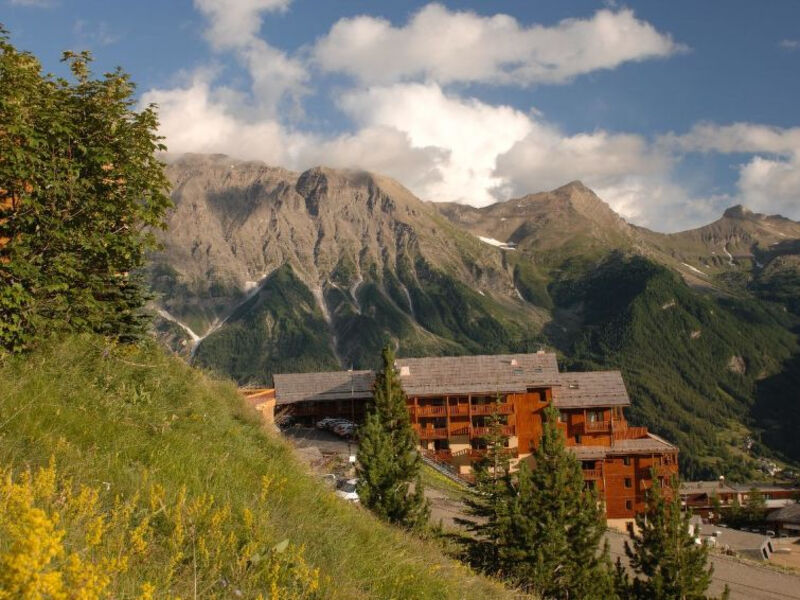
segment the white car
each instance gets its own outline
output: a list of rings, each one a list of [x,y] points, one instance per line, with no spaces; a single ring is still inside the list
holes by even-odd
[[[348,479],[346,480],[342,480],[337,483],[336,490],[336,495],[348,501],[359,503],[359,497],[356,490],[357,479]]]

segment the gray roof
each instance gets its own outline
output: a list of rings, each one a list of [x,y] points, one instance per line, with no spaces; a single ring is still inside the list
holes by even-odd
[[[736,489],[729,485],[723,481],[692,481],[690,482],[682,482],[680,486],[680,494],[684,495],[705,494],[710,496],[715,493],[719,494],[723,493],[728,494],[736,493]]]
[[[621,373],[617,371],[592,371],[590,372],[581,372],[561,373],[558,378],[561,386],[553,389],[554,401],[555,406],[561,408],[581,408],[597,406],[630,405],[630,400]]]
[[[576,408],[631,404],[620,371],[604,371],[576,373],[559,373],[555,353],[537,353],[443,357],[401,358],[396,360],[402,387],[408,396],[426,396],[472,394],[521,393],[532,387],[549,387],[553,389],[555,406],[562,408]],[[336,372],[281,374],[273,375],[278,405],[303,401],[337,400],[353,398],[362,399],[370,397],[374,371],[342,371]]]
[[[800,503],[794,503],[783,507],[768,514],[766,518],[767,522],[782,522],[787,523],[800,524]]]
[[[637,454],[660,454],[666,452],[674,452],[679,449],[672,444],[653,434],[648,433],[647,437],[627,440],[616,440],[612,446],[570,446],[566,448],[573,452],[579,460],[601,459],[607,456]]]
[[[355,398],[362,399],[370,397],[374,375],[373,371],[336,371],[334,372],[325,372],[294,374],[274,374],[274,383],[276,392],[277,404],[282,405],[302,401],[323,401]]]
[[[558,385],[558,368],[555,354],[549,353],[445,357],[401,358],[395,361],[405,393],[413,396],[476,393],[523,392],[529,387]],[[281,374],[273,375],[278,404],[315,400],[331,400],[370,397],[374,371],[336,372]]]
[[[511,354],[444,357],[410,358],[397,359],[396,363],[401,375],[400,380],[406,394],[413,396],[474,393],[523,392],[529,387],[558,385],[559,373],[555,354],[542,352],[533,354]]]

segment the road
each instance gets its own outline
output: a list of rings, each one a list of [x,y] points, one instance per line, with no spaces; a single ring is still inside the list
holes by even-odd
[[[709,592],[715,595],[721,594],[726,583],[730,589],[730,600],[800,600],[800,576],[781,572],[771,568],[759,566],[753,563],[740,561],[734,558],[712,554],[711,559],[714,569],[712,586]],[[610,546],[613,561],[619,556],[625,561],[624,546],[625,535],[617,532],[609,532],[607,536]]]

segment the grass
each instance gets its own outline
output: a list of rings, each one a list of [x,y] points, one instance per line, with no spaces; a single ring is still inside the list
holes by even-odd
[[[449,499],[455,501],[461,501],[472,492],[467,487],[458,483],[447,477],[427,464],[423,464],[421,471],[421,476],[423,484],[426,489],[433,489],[439,491]]]
[[[16,473],[48,464],[51,456],[68,485],[99,489],[99,505],[110,512],[116,500],[147,495],[146,486],[161,488],[168,504],[185,492],[188,507],[198,498],[211,497],[233,515],[255,513],[261,526],[249,542],[268,548],[285,540],[302,551],[308,566],[319,569],[319,594],[325,598],[469,599],[514,598],[514,593],[445,557],[437,545],[381,523],[362,509],[342,502],[297,463],[285,442],[264,431],[242,404],[232,384],[214,379],[165,354],[151,342],[137,348],[109,346],[101,337],[82,336],[51,342],[32,354],[0,362],[0,468],[12,468]],[[206,574],[192,574],[192,551],[179,562],[168,590],[157,590],[155,598],[178,594],[191,598],[192,579]],[[141,560],[132,564],[126,577],[132,582],[158,570],[158,565]],[[263,504],[258,501],[266,480],[273,482]],[[222,572],[237,556],[220,555]],[[230,597],[222,591],[205,597]],[[213,580],[202,589],[217,589]],[[0,535],[0,555],[5,548]]]

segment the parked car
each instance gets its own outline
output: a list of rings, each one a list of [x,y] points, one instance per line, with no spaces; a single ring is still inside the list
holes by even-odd
[[[336,490],[336,495],[348,501],[359,503],[359,497],[356,491],[357,479],[353,479],[342,480],[337,483]]]

